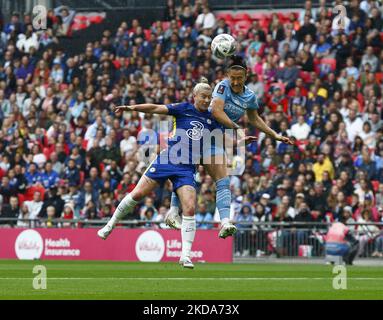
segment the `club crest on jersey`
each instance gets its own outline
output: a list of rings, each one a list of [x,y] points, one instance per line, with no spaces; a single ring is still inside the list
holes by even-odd
[[[203,134],[204,126],[201,122],[197,121],[191,121],[190,123],[193,127],[192,129],[188,129],[186,132],[187,135],[190,139],[195,140],[199,140],[202,138]]]
[[[225,86],[224,85],[220,85],[217,91],[219,94],[223,94],[225,91]]]

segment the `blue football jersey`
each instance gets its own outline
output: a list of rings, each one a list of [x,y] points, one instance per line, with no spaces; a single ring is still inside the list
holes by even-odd
[[[185,164],[194,164],[198,163],[203,154],[204,144],[208,143],[207,139],[211,137],[210,132],[223,134],[223,127],[212,116],[210,111],[202,112],[196,109],[193,104],[186,102],[184,103],[167,105],[169,115],[173,116],[173,131],[168,140],[168,147],[165,152],[168,154],[170,160],[176,158],[176,162],[180,161]],[[188,150],[188,152],[182,152],[182,150]],[[174,163],[174,161],[169,162]]]
[[[218,98],[222,99],[225,103],[224,107],[224,111],[233,122],[236,122],[245,114],[246,110],[253,109],[257,110],[259,108],[258,101],[256,94],[252,91],[246,86],[242,94],[236,94],[231,90],[230,83],[229,79],[224,79],[216,85],[212,97],[214,98]]]

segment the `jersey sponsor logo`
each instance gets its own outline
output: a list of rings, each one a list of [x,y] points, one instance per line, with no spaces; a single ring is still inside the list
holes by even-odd
[[[240,101],[238,99],[232,98],[232,100],[235,104],[240,105]]]
[[[224,85],[220,85],[217,91],[219,94],[223,94],[225,91],[226,87]]]
[[[194,127],[192,128],[187,130],[186,133],[189,138],[193,140],[199,140],[202,138],[203,134],[204,126],[201,122],[197,121],[191,121],[190,124]]]
[[[232,120],[235,119],[242,117],[244,113],[244,109],[242,109],[242,106],[235,105],[230,103],[226,103],[225,106],[224,110]]]

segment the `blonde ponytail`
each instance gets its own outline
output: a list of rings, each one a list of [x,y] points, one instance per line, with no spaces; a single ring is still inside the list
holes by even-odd
[[[210,87],[208,79],[205,77],[201,77],[199,83],[194,87],[193,91],[193,95],[196,95],[198,91],[203,90],[212,90],[211,85]]]

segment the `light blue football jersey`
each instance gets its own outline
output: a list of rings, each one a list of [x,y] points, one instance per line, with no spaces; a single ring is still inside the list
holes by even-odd
[[[225,101],[224,111],[233,122],[236,122],[245,114],[246,110],[256,110],[259,108],[258,101],[256,94],[252,91],[246,86],[242,94],[235,94],[230,87],[230,83],[229,79],[224,79],[216,85],[212,96],[213,98],[217,97]]]

